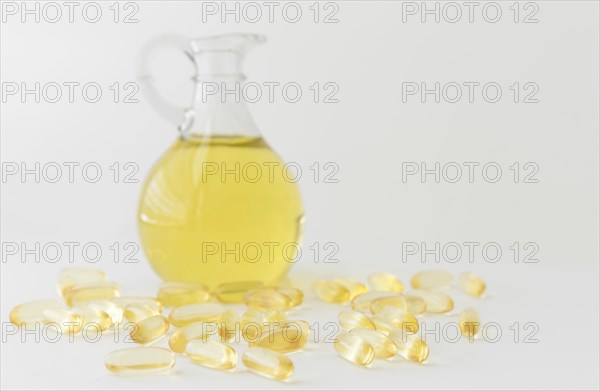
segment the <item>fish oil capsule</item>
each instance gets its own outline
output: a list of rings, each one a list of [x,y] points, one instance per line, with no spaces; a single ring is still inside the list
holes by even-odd
[[[395,327],[393,323],[393,320],[386,316],[379,314],[377,314],[372,317],[372,322],[375,326],[375,329],[380,332],[386,335],[388,335]]]
[[[240,326],[242,330],[242,334],[245,339],[255,339],[265,324],[274,323],[277,325],[288,321],[287,315],[281,311],[277,310],[273,310],[265,312],[250,309],[243,314],[241,319]]]
[[[10,313],[9,318],[10,322],[18,326],[27,325],[33,325],[43,323],[45,319],[44,314],[44,310],[57,309],[61,309],[61,303],[56,300],[37,300],[21,304],[13,308]]]
[[[247,341],[254,341],[260,336],[262,327],[266,320],[266,314],[260,311],[250,309],[243,314],[241,318],[241,323],[240,325],[242,337]]]
[[[118,284],[111,282],[100,282],[98,283],[80,285],[75,285],[64,292],[64,297],[65,303],[69,306],[75,306],[98,300],[109,300],[119,296],[119,288]]]
[[[244,302],[249,307],[261,311],[265,311],[274,309],[279,310],[288,310],[291,306],[291,298],[273,288],[259,288],[247,292],[244,296]]]
[[[218,300],[223,303],[244,303],[244,295],[249,291],[260,288],[264,285],[261,281],[243,281],[241,282],[225,283],[218,286],[213,293]]]
[[[166,282],[161,285],[157,294],[157,298],[163,306],[170,307],[178,307],[189,304],[202,303],[210,301],[210,294],[207,287],[203,284],[183,282]]]
[[[462,273],[459,277],[458,284],[460,289],[468,294],[473,296],[480,297],[484,294],[486,287],[485,281],[478,276],[472,273]]]
[[[279,292],[290,298],[290,306],[292,307],[296,307],[300,305],[303,301],[304,297],[304,293],[300,290],[292,287],[276,287],[275,289]]]
[[[312,286],[313,292],[322,300],[326,302],[341,304],[346,303],[350,298],[350,291],[342,285],[331,281],[323,280],[317,280]]]
[[[166,318],[160,315],[155,315],[144,319],[134,324],[134,328],[130,331],[130,336],[133,341],[140,344],[146,344],[152,342],[166,334],[169,328],[169,324]]]
[[[426,312],[426,303],[424,299],[418,296],[408,295],[404,295],[404,299],[406,303],[408,312],[414,315],[420,315]]]
[[[161,315],[155,311],[149,306],[145,304],[130,304],[125,307],[123,314],[125,319],[129,322],[135,323],[152,316]]]
[[[413,294],[420,297],[425,300],[426,304],[426,311],[430,313],[446,313],[451,311],[454,307],[454,303],[453,299],[449,296],[443,293],[434,291],[420,290],[414,290]]]
[[[123,309],[119,307],[111,301],[93,301],[85,304],[84,306],[89,308],[93,310],[103,312],[109,315],[113,325],[121,322],[123,317]]]
[[[458,322],[461,330],[462,335],[469,338],[471,341],[479,332],[481,324],[480,318],[478,312],[473,308],[468,308],[463,310],[459,316]]]
[[[186,346],[190,341],[198,339],[204,341],[205,341],[212,335],[217,333],[218,327],[216,323],[204,322],[195,322],[184,326],[171,335],[169,342],[169,346],[175,353],[184,353]]]
[[[62,298],[66,292],[66,291],[77,285],[88,284],[94,284],[103,282],[106,280],[106,276],[104,272],[98,269],[82,268],[66,268],[59,271],[58,284],[57,291]]]
[[[47,309],[43,311],[44,321],[47,324],[51,324],[57,326],[59,332],[63,333],[74,334],[78,333],[81,329],[83,325],[82,318],[81,316],[69,310],[62,308],[58,308],[56,309]]]
[[[429,354],[429,349],[427,343],[421,339],[420,335],[406,333],[401,330],[395,330],[390,333],[389,337],[393,340],[397,348],[397,354],[410,361],[421,363],[425,361]]]
[[[194,362],[205,367],[222,370],[227,370],[235,368],[237,364],[237,352],[230,346],[221,342],[215,341],[210,341],[192,340],[187,345],[185,351],[186,355]]]
[[[264,323],[280,323],[288,321],[288,319],[286,315],[282,311],[276,310],[270,310],[272,311],[267,311],[264,315]]]
[[[377,330],[387,335],[393,330],[397,329],[401,329],[409,333],[415,333],[419,330],[419,325],[417,320],[414,316],[403,309],[398,307],[385,307],[382,311],[373,316],[372,320],[375,325]]]
[[[334,278],[332,281],[345,287],[350,292],[350,296],[349,300],[353,300],[355,297],[368,291],[368,287],[364,284],[360,282],[351,279],[341,278]]]
[[[354,334],[358,335],[362,338],[374,348],[374,354],[375,358],[380,358],[384,359],[392,357],[396,354],[396,347],[394,342],[386,335],[378,331],[369,329],[359,328],[350,330],[350,334]]]
[[[169,322],[177,327],[196,322],[218,322],[221,314],[225,311],[221,305],[214,303],[202,303],[198,304],[191,304],[174,308],[169,315]]]
[[[453,275],[449,272],[441,270],[432,270],[423,272],[414,275],[411,280],[411,286],[416,289],[422,289],[427,290],[438,289],[450,286],[453,280]]]
[[[374,299],[370,304],[370,309],[371,313],[375,314],[381,311],[383,308],[391,306],[400,308],[407,309],[407,303],[403,295],[388,295],[390,296],[385,296]]]
[[[251,347],[246,350],[242,356],[242,362],[247,368],[256,373],[269,378],[277,380],[284,380],[290,377],[294,371],[294,366],[292,360],[280,353],[272,350],[260,347]]]
[[[404,290],[404,286],[401,281],[398,280],[397,277],[390,273],[380,272],[382,273],[377,273],[371,274],[368,278],[369,283],[375,291],[382,291],[402,293]]]
[[[338,320],[341,327],[346,330],[349,331],[355,328],[375,329],[375,326],[371,320],[365,315],[361,312],[355,311],[341,311],[338,316]]]
[[[72,311],[82,317],[82,328],[87,330],[89,328],[95,328],[98,332],[104,331],[108,329],[114,324],[112,319],[110,315],[104,311],[98,308],[92,307],[88,303],[88,305],[73,307]]]
[[[273,350],[282,353],[287,353],[297,351],[303,349],[307,343],[308,338],[310,331],[310,327],[308,323],[304,321],[289,321],[280,326],[268,327],[262,330],[264,331],[256,342],[250,342],[250,347],[257,346]]]
[[[381,312],[377,314],[390,320],[393,326],[398,329],[401,329],[409,333],[416,333],[419,329],[419,325],[418,321],[414,315],[407,311],[401,308],[397,307],[385,307]]]
[[[151,347],[136,347],[117,350],[108,354],[105,359],[105,365],[107,369],[113,372],[123,374],[144,374],[167,371],[175,365],[175,358],[174,353],[165,348]]]
[[[219,335],[222,341],[229,341],[236,338],[240,329],[240,315],[236,311],[232,310],[227,310],[221,314],[218,326]]]
[[[351,303],[353,309],[357,311],[365,312],[370,311],[371,302],[377,299],[384,297],[388,297],[392,296],[395,297],[400,295],[396,293],[377,291],[371,291],[359,295],[354,298]]]
[[[157,299],[150,297],[127,296],[123,296],[109,300],[122,310],[124,311],[127,306],[133,304],[137,304],[146,305],[150,307],[154,312],[158,314],[162,313],[163,309],[163,305]]]
[[[345,332],[337,335],[333,345],[335,349],[341,357],[355,364],[365,366],[370,364],[373,360],[375,356],[375,351],[373,347],[359,335]]]

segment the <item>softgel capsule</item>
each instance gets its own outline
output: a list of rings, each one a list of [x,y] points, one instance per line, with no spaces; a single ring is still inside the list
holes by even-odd
[[[294,371],[294,366],[292,360],[280,353],[272,350],[260,347],[251,347],[245,351],[242,357],[242,362],[247,368],[256,373],[269,378],[277,380],[284,380],[290,377]]]
[[[375,356],[375,350],[368,342],[359,335],[355,333],[341,333],[336,336],[334,343],[335,349],[341,357],[355,364],[363,366],[369,365],[373,360]]]
[[[114,373],[143,374],[168,371],[175,363],[175,353],[185,354],[184,359],[208,368],[229,371],[236,367],[240,343],[249,347],[241,352],[241,361],[248,370],[274,380],[286,380],[294,373],[294,364],[287,354],[304,350],[308,345],[312,325],[304,320],[289,320],[289,314],[300,313],[311,308],[312,303],[296,312],[304,300],[304,293],[289,283],[272,282],[268,285],[252,281],[222,284],[210,293],[204,285],[193,283],[165,282],[158,291],[159,298],[139,296],[120,296],[117,283],[106,281],[104,273],[94,269],[87,270],[71,269],[60,274],[59,291],[68,307],[57,300],[38,300],[15,306],[10,314],[10,321],[21,328],[37,324],[54,325],[59,333],[79,333],[91,323],[101,332],[111,328],[128,329],[131,341],[144,346],[113,351],[105,357],[106,368]],[[330,303],[348,306],[338,311],[337,321],[345,331],[336,336],[333,347],[340,357],[360,366],[368,366],[375,359],[391,359],[397,355],[417,363],[424,363],[429,355],[429,346],[417,333],[424,320],[419,324],[415,315],[443,314],[454,310],[454,300],[447,294],[437,290],[452,284],[452,274],[442,271],[426,271],[413,276],[410,285],[422,288],[404,295],[402,283],[391,273],[377,273],[370,276],[369,282],[376,291],[369,291],[363,282],[347,279],[318,280],[311,286],[318,299]],[[473,339],[480,333],[479,313],[473,308],[465,308],[458,317],[458,324],[464,338]],[[475,297],[482,296],[486,285],[481,278],[465,272],[459,277],[458,288]],[[147,346],[160,343],[172,325],[175,329],[168,341],[169,349]],[[239,312],[227,304],[246,304],[246,312]],[[171,307],[167,319],[163,314],[164,307]],[[331,310],[331,304],[321,304]]]
[[[179,327],[196,322],[218,322],[221,315],[225,310],[221,305],[214,303],[203,303],[201,304],[192,304],[174,308],[169,314],[169,322],[175,326]]]
[[[235,368],[237,364],[237,353],[232,347],[224,343],[216,341],[191,340],[187,345],[185,351],[186,355],[195,363],[210,368],[222,370],[229,370]]]
[[[167,349],[155,347],[136,347],[134,348],[128,348],[114,351],[108,354],[105,359],[105,366],[109,371],[121,374],[146,374],[169,371],[174,366],[175,362],[175,354]]]

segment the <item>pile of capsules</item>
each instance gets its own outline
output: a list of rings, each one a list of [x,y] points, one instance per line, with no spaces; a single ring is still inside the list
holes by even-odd
[[[102,270],[71,268],[61,270],[59,276],[58,291],[63,300],[38,300],[18,305],[10,312],[10,321],[20,327],[37,324],[53,325],[59,333],[76,334],[92,327],[101,332],[115,326],[127,328],[131,340],[141,346],[113,351],[106,356],[105,365],[110,371],[130,374],[168,371],[175,363],[175,354],[184,354],[196,364],[219,370],[232,370],[238,363],[237,352],[228,342],[243,340],[249,344],[242,356],[242,364],[252,371],[272,379],[285,380],[294,372],[293,362],[286,354],[304,349],[312,327],[305,320],[288,320],[286,312],[303,303],[304,293],[288,283],[266,286],[258,282],[243,282],[223,284],[212,292],[200,283],[164,282],[155,297],[120,297],[118,284],[108,281]],[[418,273],[411,280],[412,291],[405,294],[402,282],[391,273],[375,273],[368,277],[369,286],[351,279],[316,280],[312,285],[313,293],[323,301],[342,305],[351,304],[338,314],[339,324],[345,331],[336,335],[333,346],[340,356],[358,365],[366,366],[376,358],[385,359],[398,355],[413,362],[423,363],[429,355],[428,344],[418,335],[419,325],[416,317],[425,313],[441,314],[450,312],[454,307],[454,300],[441,290],[454,283],[454,275],[445,271],[435,270]],[[463,336],[472,339],[478,334],[480,327],[479,315],[475,309],[467,308],[460,313],[458,324]],[[481,298],[485,290],[485,282],[475,274],[464,273],[459,276],[457,287],[470,295]],[[169,336],[169,349],[150,346],[168,333],[171,326],[178,329]],[[250,308],[241,315],[223,305],[243,303]],[[170,309],[167,316],[162,316],[165,306]]]

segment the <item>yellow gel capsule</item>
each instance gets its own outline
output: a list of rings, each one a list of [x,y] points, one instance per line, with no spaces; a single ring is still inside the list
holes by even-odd
[[[222,341],[229,341],[236,338],[240,329],[240,315],[236,311],[232,310],[227,310],[221,314],[218,326],[219,335]]]
[[[266,323],[280,323],[288,321],[288,319],[286,315],[282,311],[276,310],[272,310],[265,313],[264,314],[264,318],[263,322]]]
[[[460,289],[468,294],[473,296],[480,297],[484,294],[486,287],[485,281],[478,276],[472,273],[462,273],[459,277],[458,284]]]
[[[394,342],[386,335],[378,331],[369,329],[359,328],[350,330],[350,334],[356,334],[362,338],[374,348],[374,357],[384,359],[392,357],[396,354],[396,346]]]
[[[163,306],[170,307],[179,307],[184,305],[208,302],[210,299],[210,294],[207,287],[205,285],[197,283],[179,282],[165,282],[160,287],[157,296],[157,298]]]
[[[349,300],[355,299],[355,297],[368,291],[368,287],[364,284],[360,282],[351,279],[343,278],[334,278],[332,281],[343,286],[350,292],[350,296]]]
[[[307,343],[308,338],[310,331],[310,327],[308,323],[304,321],[290,321],[280,326],[265,328],[257,342],[250,342],[250,346],[257,346],[273,350],[282,353],[287,353],[297,351],[303,349]]]
[[[407,309],[407,303],[405,297],[402,295],[388,295],[390,296],[385,296],[377,298],[371,301],[370,305],[370,309],[371,313],[375,314],[381,311],[383,308],[391,306],[400,308]]]
[[[411,361],[421,363],[425,361],[429,354],[429,349],[427,343],[421,339],[420,335],[406,333],[401,330],[395,330],[390,333],[389,337],[393,340],[397,348],[397,354]]]
[[[244,295],[249,291],[260,288],[264,285],[261,281],[243,281],[241,282],[225,283],[218,286],[213,293],[218,300],[223,303],[244,303]]]
[[[59,332],[64,333],[75,334],[81,331],[83,324],[81,316],[69,310],[62,308],[58,308],[56,309],[48,309],[43,311],[44,318],[44,322],[48,324],[56,325]]]
[[[250,370],[265,377],[277,380],[284,380],[290,377],[294,371],[294,366],[292,360],[280,353],[272,350],[260,347],[251,347],[245,351],[242,357],[242,363]]]
[[[162,313],[163,307],[161,303],[157,299],[150,297],[125,296],[112,299],[111,302],[124,311],[127,306],[133,304],[148,305],[155,313],[159,314]]]
[[[281,310],[288,310],[291,306],[291,298],[278,291],[274,288],[259,288],[247,292],[244,296],[244,302],[249,307],[261,311],[274,310],[272,309]]]
[[[169,315],[169,322],[175,326],[179,327],[196,322],[218,322],[221,314],[225,311],[221,305],[214,303],[201,303],[199,304],[192,304],[180,307],[177,307],[172,310]]]
[[[64,297],[65,303],[69,306],[75,306],[98,300],[109,300],[119,296],[119,288],[118,284],[110,282],[99,282],[99,283],[76,285],[64,292]]]
[[[169,346],[175,353],[183,353],[188,343],[193,340],[198,339],[205,341],[212,335],[218,333],[218,326],[216,323],[204,322],[197,322],[195,323],[191,323],[181,328],[171,335],[169,342]]]
[[[109,315],[113,324],[120,323],[123,317],[123,309],[121,308],[111,301],[93,301],[85,304],[84,306],[97,311],[103,312]]]
[[[326,302],[342,304],[346,302],[350,299],[350,291],[342,285],[331,281],[323,280],[318,280],[312,284],[312,288],[313,292],[322,300]]]
[[[394,327],[393,322],[388,316],[385,316],[380,314],[376,314],[371,318],[372,322],[375,326],[375,329],[380,332],[387,335],[393,330],[395,329],[395,325]]]
[[[341,327],[346,330],[349,331],[355,328],[375,329],[375,326],[371,320],[365,315],[361,312],[347,310],[349,311],[341,311],[338,316],[338,320]]]
[[[82,317],[82,328],[89,329],[93,328],[100,332],[106,330],[112,326],[113,322],[111,316],[103,310],[93,307],[88,304],[88,305],[73,307],[72,311]]]
[[[77,285],[101,283],[106,280],[106,276],[104,272],[98,269],[82,268],[67,268],[60,270],[58,280],[58,293],[62,298],[66,292],[66,291]]]
[[[412,277],[411,282],[411,286],[416,289],[422,289],[427,290],[438,289],[450,286],[453,280],[453,275],[449,272],[441,270],[432,270],[418,273]]]
[[[345,332],[337,335],[333,345],[335,349],[341,357],[355,364],[365,366],[371,363],[375,356],[375,351],[373,347],[359,335]]]
[[[379,313],[373,316],[372,320],[375,325],[377,330],[382,332],[387,335],[392,331],[396,329],[401,329],[409,333],[416,333],[419,329],[419,325],[417,320],[414,316],[403,309],[398,307],[386,307]]]
[[[166,318],[160,315],[155,315],[144,319],[134,324],[134,328],[130,331],[130,336],[133,341],[140,344],[146,344],[152,342],[166,334],[169,328],[169,324]]]
[[[418,296],[408,295],[404,295],[404,299],[406,303],[408,312],[415,315],[420,315],[426,312],[426,303],[424,299]]]
[[[12,309],[9,316],[9,320],[17,326],[28,325],[33,325],[43,323],[45,319],[44,314],[44,310],[57,309],[61,309],[61,303],[56,300],[36,300],[30,302],[24,303],[17,306]]]
[[[292,307],[296,307],[300,305],[303,301],[304,297],[304,293],[300,290],[292,287],[276,287],[275,289],[279,292],[290,298],[290,306]]]
[[[221,342],[215,341],[210,341],[192,340],[187,345],[185,351],[186,355],[194,362],[205,367],[222,370],[227,370],[235,368],[237,364],[237,352],[230,346]]]
[[[459,316],[458,322],[462,334],[472,340],[479,332],[481,324],[480,318],[478,312],[473,308],[468,308],[463,310]]]
[[[165,348],[151,347],[135,347],[133,348],[121,349],[108,354],[105,359],[105,365],[107,369],[113,372],[123,374],[144,374],[168,371],[175,363],[175,358],[174,353]]]
[[[353,309],[358,311],[365,312],[370,311],[371,303],[375,300],[384,297],[396,297],[401,295],[395,293],[380,291],[370,291],[372,292],[367,292],[359,295],[354,298],[351,303]]]
[[[261,330],[266,320],[266,314],[260,311],[250,309],[243,314],[241,318],[241,322],[240,326],[242,337],[247,341],[255,341],[261,334]]]
[[[130,304],[125,307],[123,314],[124,318],[129,322],[135,323],[152,316],[161,315],[155,311],[149,306],[145,304]]]
[[[451,311],[454,307],[454,303],[453,299],[449,296],[443,293],[434,291],[420,290],[414,290],[413,294],[420,297],[425,300],[426,304],[426,311],[430,313],[446,313]]]
[[[371,274],[368,278],[369,283],[375,291],[382,291],[402,293],[404,290],[404,286],[401,281],[398,280],[397,277],[390,273],[383,273],[377,273]]]

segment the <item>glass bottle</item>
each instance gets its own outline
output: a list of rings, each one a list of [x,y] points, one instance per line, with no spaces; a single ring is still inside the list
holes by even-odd
[[[296,259],[303,226],[303,209],[300,194],[293,177],[286,172],[284,163],[261,136],[242,98],[237,100],[233,94],[207,93],[215,88],[231,91],[236,88],[241,89],[245,78],[240,68],[247,49],[266,40],[263,36],[248,34],[228,34],[219,36],[189,40],[176,36],[164,36],[151,41],[142,52],[139,71],[142,88],[151,105],[164,117],[178,125],[179,137],[155,165],[146,179],[139,204],[138,225],[142,245],[152,268],[166,281],[201,282],[211,287],[226,283],[249,281],[271,282],[283,277]],[[168,47],[181,49],[195,65],[193,102],[188,108],[182,109],[170,104],[158,93],[148,70],[153,55]]]

